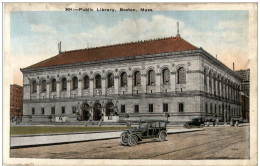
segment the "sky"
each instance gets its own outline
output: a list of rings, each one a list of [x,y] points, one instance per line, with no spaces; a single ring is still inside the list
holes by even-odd
[[[188,11],[164,11],[142,12],[83,12],[77,11],[73,12],[59,11],[35,11],[37,12],[19,11],[11,12],[10,23],[10,48],[13,73],[13,84],[22,85],[22,75],[20,69],[54,56],[58,54],[58,41],[62,43],[61,51],[66,51],[128,42],[174,36],[176,36],[177,30],[176,22],[180,22],[180,33],[181,37],[197,47],[201,47],[212,55],[216,57],[222,62],[230,68],[232,68],[232,63],[235,62],[235,70],[248,69],[248,39],[249,35],[248,28],[248,24],[249,14],[247,10],[242,10]]]

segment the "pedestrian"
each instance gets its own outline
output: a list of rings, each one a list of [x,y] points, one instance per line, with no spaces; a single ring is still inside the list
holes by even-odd
[[[215,126],[218,127],[219,119],[217,117],[216,120]]]

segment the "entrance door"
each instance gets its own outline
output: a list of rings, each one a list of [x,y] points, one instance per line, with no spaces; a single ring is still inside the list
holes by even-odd
[[[101,104],[99,103],[95,103],[95,104],[93,108],[93,120],[95,121],[99,121],[102,117],[101,113],[102,115],[102,111]]]
[[[89,110],[89,105],[84,103],[82,106],[82,120],[86,121],[89,120],[90,116],[90,114],[88,110]]]

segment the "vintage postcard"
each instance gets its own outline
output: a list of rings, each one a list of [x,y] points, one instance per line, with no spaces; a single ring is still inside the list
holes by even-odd
[[[153,165],[257,165],[257,3],[3,3],[4,23],[4,37],[3,91],[4,161],[4,165]]]

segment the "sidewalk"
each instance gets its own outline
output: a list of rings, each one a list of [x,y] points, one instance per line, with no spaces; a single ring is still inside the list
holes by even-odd
[[[9,147],[14,148],[36,146],[49,145],[78,142],[99,140],[119,138],[122,131],[107,131],[105,132],[83,132],[73,133],[53,134],[48,134],[32,135],[12,136],[10,142],[11,146]],[[169,134],[181,133],[188,132],[192,132],[204,130],[199,128],[193,129],[186,129],[182,128],[184,129],[168,129],[167,132]]]

